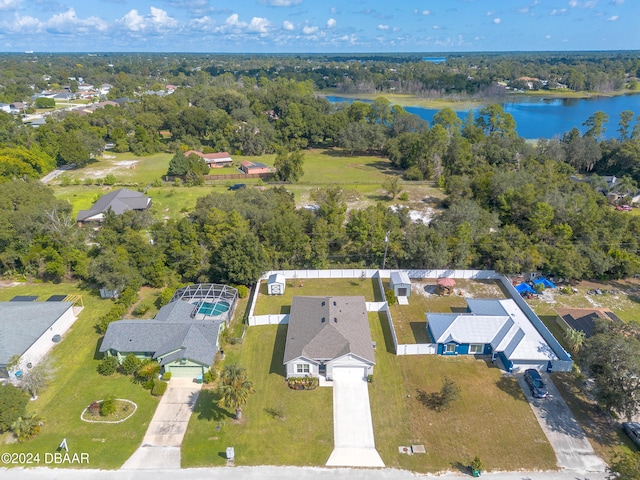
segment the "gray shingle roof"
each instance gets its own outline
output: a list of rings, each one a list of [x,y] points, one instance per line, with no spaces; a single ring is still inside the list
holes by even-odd
[[[153,320],[120,320],[110,324],[108,328],[100,348],[100,353],[112,349],[119,352],[150,352],[154,358],[163,357],[159,364],[163,365],[178,359],[187,359],[206,366],[210,366],[217,351],[217,343],[219,328],[223,321],[192,321],[172,322]]]
[[[364,297],[358,296],[335,297],[293,297],[288,327],[284,358],[284,364],[301,356],[313,360],[322,361],[330,360],[350,353],[374,364],[375,360],[373,346]]]
[[[0,364],[7,364],[10,358],[15,355],[21,355],[57,321],[73,304],[69,302],[0,302]]]
[[[90,210],[80,210],[77,216],[77,221],[82,221],[108,211],[110,209],[117,215],[129,210],[144,210],[150,207],[151,203],[151,198],[139,192],[126,189],[119,189],[104,195],[94,203]]]

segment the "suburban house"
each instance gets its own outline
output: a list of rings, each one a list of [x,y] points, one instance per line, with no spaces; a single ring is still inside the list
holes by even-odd
[[[611,310],[600,308],[556,308],[556,322],[565,332],[571,329],[585,333],[586,338],[592,336],[595,330],[597,320],[601,319],[609,321],[623,322]]]
[[[172,376],[194,378],[204,374],[210,367],[219,348],[219,335],[229,323],[235,309],[238,296],[237,289],[226,285],[216,284],[195,284],[177,290],[169,303],[161,308],[153,320],[122,320],[110,323],[108,327],[99,350],[107,356],[115,356],[120,363],[130,352],[140,359],[155,359],[162,366],[164,372],[172,372]]]
[[[241,169],[244,173],[249,174],[255,174],[270,173],[272,168],[262,163],[256,162],[252,162],[247,160],[241,161]]]
[[[446,355],[491,355],[493,360],[500,360],[508,372],[516,369],[535,368],[542,370],[550,370],[554,361],[559,360],[553,350],[513,299],[477,299],[467,298],[468,309],[466,313],[427,313],[427,330],[432,342],[437,345],[437,354]]]
[[[219,335],[227,323],[223,320],[195,320],[194,316],[198,310],[198,306],[183,300],[178,300],[162,307],[153,320],[122,320],[110,323],[100,347],[100,352],[110,356],[116,356],[120,363],[130,352],[140,359],[156,359],[165,372],[170,372],[177,377],[197,377],[209,369],[219,348]]]
[[[291,310],[288,323],[285,349],[283,362],[286,367],[286,378],[300,376],[325,376],[327,380],[332,380],[337,369],[347,369],[359,371],[363,379],[372,374],[375,362],[374,351],[365,300],[362,296],[309,297],[305,296],[295,296],[292,300]]]
[[[81,308],[75,307],[73,301],[63,301],[53,298],[48,301],[32,301],[36,298],[29,298],[23,301],[0,302],[0,378],[8,378],[10,374],[7,367],[13,357],[20,356],[20,362],[16,367],[18,371],[31,368],[37,364],[61,338],[61,337],[75,321]],[[65,300],[67,296],[60,296]]]
[[[130,210],[141,211],[148,210],[151,206],[152,202],[151,198],[139,192],[126,189],[119,189],[102,196],[89,210],[79,210],[76,221],[81,225],[85,222],[103,222],[105,215],[110,209],[116,216]]]
[[[221,168],[227,165],[231,165],[233,161],[228,152],[208,153],[204,153],[193,150],[189,150],[184,153],[187,158],[190,155],[194,154],[204,159],[204,160],[210,168]]]

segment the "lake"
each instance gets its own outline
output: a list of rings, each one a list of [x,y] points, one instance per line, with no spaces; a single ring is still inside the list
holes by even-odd
[[[640,94],[633,94],[610,97],[596,97],[584,99],[566,98],[547,98],[517,94],[509,97],[508,101],[500,102],[506,112],[511,114],[516,121],[518,134],[527,139],[560,137],[564,133],[576,126],[583,134],[586,129],[582,124],[585,120],[598,111],[603,111],[610,117],[606,127],[605,138],[617,136],[619,117],[620,113],[625,110],[632,110],[636,116],[640,115]],[[439,110],[420,107],[412,107],[408,106],[404,109],[431,123],[433,116]],[[325,97],[333,103],[344,102],[352,102],[356,99],[333,96]],[[457,111],[458,116],[463,120],[466,116],[468,111]],[[365,102],[369,100],[360,100]]]

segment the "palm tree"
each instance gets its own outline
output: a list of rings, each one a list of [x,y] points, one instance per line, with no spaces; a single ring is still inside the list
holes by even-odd
[[[578,330],[573,329],[569,329],[565,334],[565,338],[567,342],[569,350],[572,354],[577,355],[582,347],[584,343],[586,336],[585,332]]]
[[[236,364],[232,364],[224,367],[221,377],[222,384],[220,387],[221,399],[217,402],[221,406],[235,409],[235,416],[239,421],[242,417],[242,406],[246,404],[249,394],[255,391],[252,382],[247,379],[247,373],[245,368]]]

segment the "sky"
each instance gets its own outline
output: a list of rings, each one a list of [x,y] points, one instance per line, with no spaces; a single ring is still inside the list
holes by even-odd
[[[0,0],[0,52],[189,52],[226,53],[324,53],[515,51],[640,50],[638,22],[640,15],[640,0],[297,0]]]

